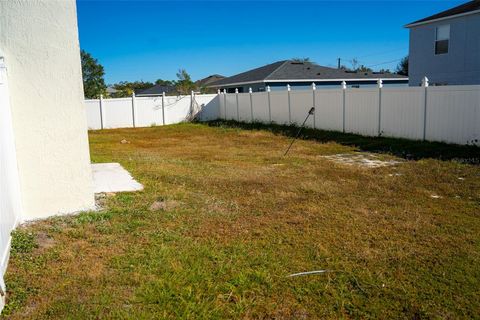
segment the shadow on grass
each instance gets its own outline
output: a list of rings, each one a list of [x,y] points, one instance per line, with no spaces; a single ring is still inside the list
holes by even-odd
[[[324,143],[327,142],[334,142],[342,145],[356,147],[360,151],[364,151],[378,153],[386,153],[410,160],[417,160],[425,158],[430,158],[442,160],[455,160],[464,163],[480,165],[480,147],[474,146],[466,146],[436,142],[419,141],[395,138],[377,137],[367,137],[355,134],[344,133],[333,131],[317,130],[304,128],[299,139],[312,140]],[[217,127],[239,128],[246,130],[264,130],[269,131],[275,134],[290,137],[294,137],[298,131],[299,127],[273,124],[251,123],[244,123],[233,121],[214,120],[204,123],[210,126]]]

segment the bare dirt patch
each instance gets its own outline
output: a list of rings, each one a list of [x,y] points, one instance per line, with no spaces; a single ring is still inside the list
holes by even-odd
[[[48,249],[54,246],[55,244],[55,240],[49,236],[48,235],[47,233],[43,232],[38,232],[36,236],[36,241],[39,249],[44,250]]]
[[[181,204],[181,202],[174,200],[166,200],[162,199],[154,202],[150,205],[149,210],[152,211],[167,211],[172,210],[179,207]]]
[[[388,160],[382,159],[378,156],[370,153],[346,153],[344,154],[338,154],[326,156],[319,156],[322,158],[338,163],[347,165],[363,167],[368,168],[375,168],[393,166],[397,165],[402,163],[402,161],[394,160]]]

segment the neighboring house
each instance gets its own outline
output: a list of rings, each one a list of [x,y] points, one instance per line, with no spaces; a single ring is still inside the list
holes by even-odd
[[[372,72],[357,72],[321,66],[311,62],[299,62],[292,60],[280,61],[226,78],[220,80],[210,84],[210,87],[221,90],[225,89],[229,92],[235,92],[235,88],[242,92],[247,92],[251,87],[253,92],[265,91],[267,86],[270,86],[272,90],[279,89],[285,89],[287,85],[291,86],[292,90],[299,89],[305,89],[315,83],[317,87],[339,87],[344,80],[350,87],[372,86],[376,84],[379,79],[383,80],[384,85],[406,85],[408,82],[408,78],[397,74]]]
[[[475,0],[406,25],[410,30],[409,77],[411,86],[418,86],[426,75],[432,85],[467,85],[480,84],[480,0]]]
[[[215,89],[213,88],[209,88],[210,85],[215,82],[225,78],[226,77],[218,74],[214,74],[202,79],[196,81],[195,84],[198,89],[199,90],[203,93],[215,93]]]
[[[147,89],[137,90],[134,94],[139,97],[146,96],[160,96],[164,93],[170,95],[175,94],[177,93],[176,88],[175,86],[169,85],[154,85],[154,86]]]
[[[118,92],[120,91],[118,90],[117,90],[113,87],[112,86],[108,86],[106,89],[106,92],[108,96],[111,96],[117,93]]]

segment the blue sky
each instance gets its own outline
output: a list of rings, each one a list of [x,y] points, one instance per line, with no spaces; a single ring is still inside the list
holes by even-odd
[[[335,66],[337,57],[341,57],[345,65],[349,66],[349,60],[356,57],[359,62],[374,69],[387,68],[394,69],[399,59],[408,53],[408,30],[402,27],[408,23],[465,2],[441,0],[421,1],[406,0],[400,1],[280,1],[134,1],[105,1],[77,0],[80,41],[81,48],[89,52],[104,65],[107,83],[138,80],[151,81],[158,79],[175,79],[178,68],[185,68],[195,80],[217,73],[228,76],[275,61],[297,57],[308,57],[321,65]]]

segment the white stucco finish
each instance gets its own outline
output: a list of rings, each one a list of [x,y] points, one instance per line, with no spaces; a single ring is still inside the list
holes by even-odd
[[[4,55],[7,66],[14,132],[24,219],[28,220],[93,208],[94,200],[88,143],[86,116],[83,103],[83,92],[75,0],[10,0],[0,2],[0,48]]]

